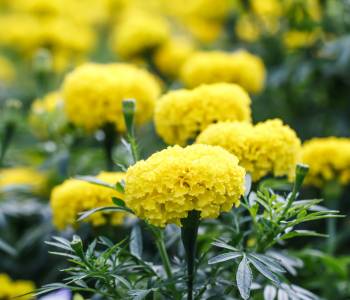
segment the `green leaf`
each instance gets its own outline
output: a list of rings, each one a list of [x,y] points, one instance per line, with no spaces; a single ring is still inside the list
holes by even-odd
[[[153,290],[151,289],[147,290],[132,290],[127,293],[131,296],[132,296],[132,299],[135,300],[141,300],[145,299],[145,297]]]
[[[88,182],[92,184],[93,184],[105,187],[110,188],[114,190],[116,190],[115,189],[114,185],[110,184],[99,179],[95,177],[91,176],[76,176],[75,179],[76,179]]]
[[[252,256],[248,256],[248,260],[252,263],[257,270],[259,272],[264,276],[270,280],[277,285],[281,285],[279,284],[281,283],[278,277],[273,273],[269,267],[263,264]]]
[[[217,241],[216,239],[216,241],[212,243],[212,245],[217,247],[227,249],[233,251],[238,251],[238,249],[230,245],[225,242],[218,239]]]
[[[250,253],[249,252],[248,257],[250,256],[256,259],[270,268],[274,272],[285,273],[286,271],[282,266],[278,260],[269,256],[255,253]]]
[[[276,296],[277,292],[275,287],[271,285],[267,285],[264,290],[263,296],[264,294],[264,300],[274,300]]]
[[[242,256],[242,253],[238,252],[229,252],[227,253],[221,254],[214,257],[210,259],[209,258],[208,264],[214,264],[234,259]]]
[[[116,197],[112,197],[112,199],[113,203],[117,206],[124,207],[126,207],[126,205],[124,201],[123,200]]]
[[[319,233],[314,231],[304,230],[297,230],[289,232],[281,237],[279,238],[282,240],[284,240],[296,237],[307,237],[305,236],[312,237],[328,237],[328,235]]]
[[[130,244],[129,245],[131,254],[139,258],[141,258],[143,250],[143,245],[142,234],[140,226],[137,224],[135,224],[131,232],[130,240]]]
[[[116,185],[116,190],[120,193],[124,194],[125,192],[125,182],[123,181],[119,182],[117,182]]]
[[[91,210],[84,212],[81,213],[79,219],[78,217],[78,221],[82,221],[84,219],[97,212],[122,212],[133,213],[131,210],[125,207],[119,207],[121,206],[115,207],[117,206],[109,207],[105,206],[107,207],[103,207],[95,208]]]
[[[0,250],[1,250],[6,253],[12,256],[15,256],[17,252],[14,248],[4,241],[5,240],[0,239]]]
[[[244,254],[243,258],[240,263],[237,270],[236,277],[237,286],[241,296],[244,300],[249,299],[252,282],[252,273],[249,264],[245,255]]]

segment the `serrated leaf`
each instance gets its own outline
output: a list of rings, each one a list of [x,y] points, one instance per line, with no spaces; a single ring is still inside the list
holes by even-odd
[[[276,274],[273,273],[269,267],[263,264],[259,261],[251,256],[248,256],[248,259],[253,265],[257,270],[260,273],[265,277],[273,282],[277,285],[280,285],[281,282],[280,281]]]
[[[269,256],[255,253],[249,253],[248,256],[251,256],[267,266],[270,267],[273,272],[285,273],[286,271],[278,260],[272,257],[267,257]]]
[[[14,248],[7,243],[1,239],[0,240],[0,250],[1,250],[6,253],[12,256],[15,256],[17,252]]]
[[[242,253],[238,252],[229,252],[227,253],[221,254],[214,257],[208,260],[208,264],[214,264],[230,260],[237,258],[242,256]]]
[[[101,207],[95,208],[91,210],[84,212],[81,213],[79,219],[78,217],[78,221],[82,221],[84,219],[97,212],[124,212],[133,213],[131,210],[125,207],[119,207],[121,206],[116,207],[116,206],[111,207],[105,206],[107,207]]]
[[[315,232],[316,231],[302,230],[294,230],[296,231],[288,232],[288,233],[283,235],[283,236],[279,239],[284,240],[296,237],[328,237],[328,235]]]
[[[220,240],[217,240],[213,242],[212,245],[217,247],[227,249],[233,251],[238,251],[238,249],[230,245],[225,242]]]
[[[139,258],[141,258],[143,250],[143,247],[142,234],[140,226],[137,224],[135,224],[131,232],[130,240],[130,244],[129,245],[131,254]]]
[[[110,188],[114,190],[115,190],[115,188],[113,184],[110,184],[99,179],[95,177],[91,176],[76,176],[75,179],[81,180],[93,184],[105,187]]]
[[[275,287],[271,285],[267,285],[264,290],[264,300],[274,300],[277,294],[277,291]]]
[[[237,270],[236,277],[237,286],[240,293],[241,297],[245,300],[249,299],[252,282],[252,273],[250,268],[246,256],[243,256],[243,258],[240,263]]]

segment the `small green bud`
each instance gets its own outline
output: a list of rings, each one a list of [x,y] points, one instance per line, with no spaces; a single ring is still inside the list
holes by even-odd
[[[309,170],[309,166],[305,164],[299,163],[298,163],[296,167],[296,171],[295,188],[297,190],[299,190]]]
[[[35,54],[33,63],[34,71],[38,74],[47,74],[51,72],[53,68],[52,61],[52,56],[50,52],[46,49],[39,49]]]
[[[72,248],[77,255],[78,256],[82,259],[84,258],[83,244],[82,241],[80,237],[74,234],[72,242],[70,244]]]
[[[136,109],[136,101],[133,99],[127,99],[123,100],[123,110],[124,118],[127,129],[129,135],[133,135],[133,129],[134,117]]]

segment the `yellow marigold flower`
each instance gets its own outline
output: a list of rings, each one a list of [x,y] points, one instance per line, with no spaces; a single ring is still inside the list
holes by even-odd
[[[133,12],[135,13],[128,13],[117,25],[114,31],[112,39],[112,45],[115,51],[120,57],[128,59],[136,56],[144,54],[149,51],[153,50],[165,43],[170,38],[170,30],[167,22],[162,17],[143,13]]]
[[[320,31],[311,31],[313,32],[307,31],[292,30],[287,32],[286,32],[283,37],[283,41],[286,47],[291,50],[304,47],[308,47],[315,43],[316,41],[320,36]]]
[[[77,226],[78,214],[95,208],[112,205],[112,197],[123,198],[123,195],[109,188],[75,179],[68,179],[61,184],[55,187],[52,191],[50,199],[50,203],[53,214],[53,223],[58,229],[62,230],[70,226]],[[101,172],[97,177],[98,179],[111,184],[115,184],[124,178],[124,173]],[[101,211],[93,214],[83,221],[91,223],[94,226],[98,226],[106,224],[109,219]],[[110,222],[115,225],[121,224],[124,220],[125,214],[120,212],[110,214]]]
[[[228,16],[233,5],[233,0],[219,0],[215,1],[209,0],[194,0],[188,1],[182,0],[182,4],[185,14],[191,15],[200,18],[208,20],[223,20]]]
[[[195,48],[193,43],[188,39],[179,37],[171,40],[159,48],[156,52],[154,56],[154,60],[155,64],[160,71],[164,74],[170,77],[177,78],[182,65],[189,56],[193,53]]]
[[[192,145],[185,148],[178,146],[170,147],[153,155],[145,161],[140,161],[128,169],[126,176],[125,202],[135,213],[139,217],[146,220],[153,225],[162,227],[168,224],[174,223],[180,226],[180,220],[187,217],[189,211],[195,210],[201,212],[201,218],[216,218],[221,212],[230,210],[233,205],[239,206],[240,197],[244,191],[244,179],[245,173],[244,169],[238,166],[238,159],[222,148],[204,145]]]
[[[46,186],[47,180],[47,176],[44,174],[34,169],[27,167],[18,167],[14,168],[0,169],[0,190],[11,186],[22,185],[29,187],[32,191],[36,193],[40,193],[44,191]]]
[[[76,125],[91,131],[101,127],[106,123],[114,123],[118,132],[124,132],[125,126],[122,111],[122,101],[127,98],[132,98],[136,99],[136,113],[135,118],[136,124],[142,124],[148,121],[152,117],[155,101],[158,97],[160,93],[160,86],[156,78],[148,72],[132,65],[124,64],[98,64],[88,63],[77,68],[72,72],[66,76],[63,85],[64,108],[68,119]]]
[[[190,17],[192,18],[190,18],[186,20],[184,20],[184,22],[186,29],[190,32],[194,39],[195,39],[202,43],[207,44],[212,43],[217,40],[222,32],[223,28],[223,27],[222,23],[214,21],[208,21],[203,19]]]
[[[5,15],[0,15],[0,28],[6,28],[6,30],[2,30],[2,32],[0,35],[0,45],[19,51],[24,52],[31,51],[39,46],[41,42],[41,30],[39,22],[33,17],[28,15],[16,14],[9,14]]]
[[[238,37],[242,40],[248,42],[253,42],[257,41],[260,37],[262,32],[262,30],[259,24],[254,16],[250,15],[242,15],[237,21],[236,25],[235,26],[235,32]]]
[[[21,300],[27,300],[34,299],[33,295],[27,295],[19,297],[18,296],[26,294],[35,291],[35,286],[33,282],[24,280],[15,280],[17,281],[11,280],[11,279],[8,275],[4,273],[0,273],[0,299],[13,299],[15,298]]]
[[[196,52],[186,61],[181,71],[181,76],[184,83],[189,87],[194,87],[204,83],[227,82],[237,83],[247,90],[247,91],[255,93],[261,91],[264,85],[265,77],[265,66],[260,58],[245,51],[241,50],[232,53],[228,53],[219,51],[203,52]]]
[[[177,90],[169,92],[160,98],[156,105],[154,119],[157,133],[169,144],[173,144],[186,145],[189,139],[195,138],[198,133],[202,131],[211,124],[220,121],[250,121],[251,115],[250,105],[251,101],[249,95],[239,86],[235,84],[223,83],[207,85],[200,86],[192,90]]]
[[[305,21],[305,18],[309,18],[314,21],[320,21],[322,17],[322,13],[321,6],[319,0],[284,0],[284,6],[285,14],[287,14],[292,13],[294,18],[296,22],[301,22]]]
[[[247,172],[251,173],[253,181],[256,181],[269,174],[276,176],[282,176],[286,175],[290,178],[293,177],[295,166],[298,161],[300,153],[300,141],[294,131],[289,127],[283,124],[281,120],[276,119],[259,123],[254,126],[248,123],[234,122],[223,122],[211,125],[199,135],[196,141],[197,143],[221,146],[238,157],[241,166],[245,168]]]
[[[56,91],[57,92],[51,92],[41,99],[37,99],[32,103],[29,118],[29,122],[33,132],[36,136],[42,139],[46,139],[62,132],[67,124],[67,121],[63,109],[63,99],[60,93]]]
[[[326,137],[328,138],[315,138],[305,142],[302,148],[302,161],[311,167],[306,178],[306,183],[319,187],[321,187],[326,183],[333,180],[337,180],[341,184],[345,185],[350,183],[350,138]]]
[[[6,58],[7,57],[1,56],[0,57],[0,83],[5,83],[6,85],[12,83],[14,80],[16,75],[16,71],[11,61]]]
[[[252,10],[256,15],[261,16],[279,17],[283,14],[283,9],[282,4],[280,0],[262,0],[264,1],[258,0],[251,0],[250,2],[252,9]]]

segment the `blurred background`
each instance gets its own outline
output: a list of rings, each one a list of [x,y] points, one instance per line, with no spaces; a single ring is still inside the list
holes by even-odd
[[[115,62],[128,62],[147,69],[158,77],[164,91],[189,86],[182,68],[192,56],[203,51],[231,52],[242,49],[260,58],[267,69],[263,87],[254,88],[255,65],[247,63],[246,88],[252,96],[253,122],[278,117],[295,129],[302,141],[317,137],[337,136],[350,137],[350,0],[344,0],[97,0],[0,0],[0,243],[0,300],[2,282],[26,280],[37,286],[60,279],[58,269],[64,265],[61,260],[48,254],[48,249],[43,242],[53,235],[70,236],[76,231],[84,237],[89,238],[101,233],[112,236],[117,234],[102,226],[97,228],[86,224],[78,228],[59,231],[52,225],[49,201],[51,189],[65,179],[80,174],[96,174],[105,168],[104,150],[101,144],[107,135],[102,129],[88,134],[70,123],[64,113],[64,100],[59,93],[65,75],[84,62],[110,63]],[[288,244],[290,251],[304,259],[306,266],[296,278],[300,284],[327,299],[350,299],[350,219],[346,217],[338,222],[332,249],[327,248],[324,241],[316,238]],[[327,197],[327,206],[339,209],[343,215],[350,211],[349,184],[332,183],[326,186],[306,187],[304,193],[311,198]],[[143,158],[166,146],[156,134],[153,123],[149,122],[137,130]],[[126,159],[123,148],[117,144],[112,155],[122,161]],[[347,169],[350,173],[350,154],[347,147]],[[325,231],[327,226],[320,222],[318,230]]]

